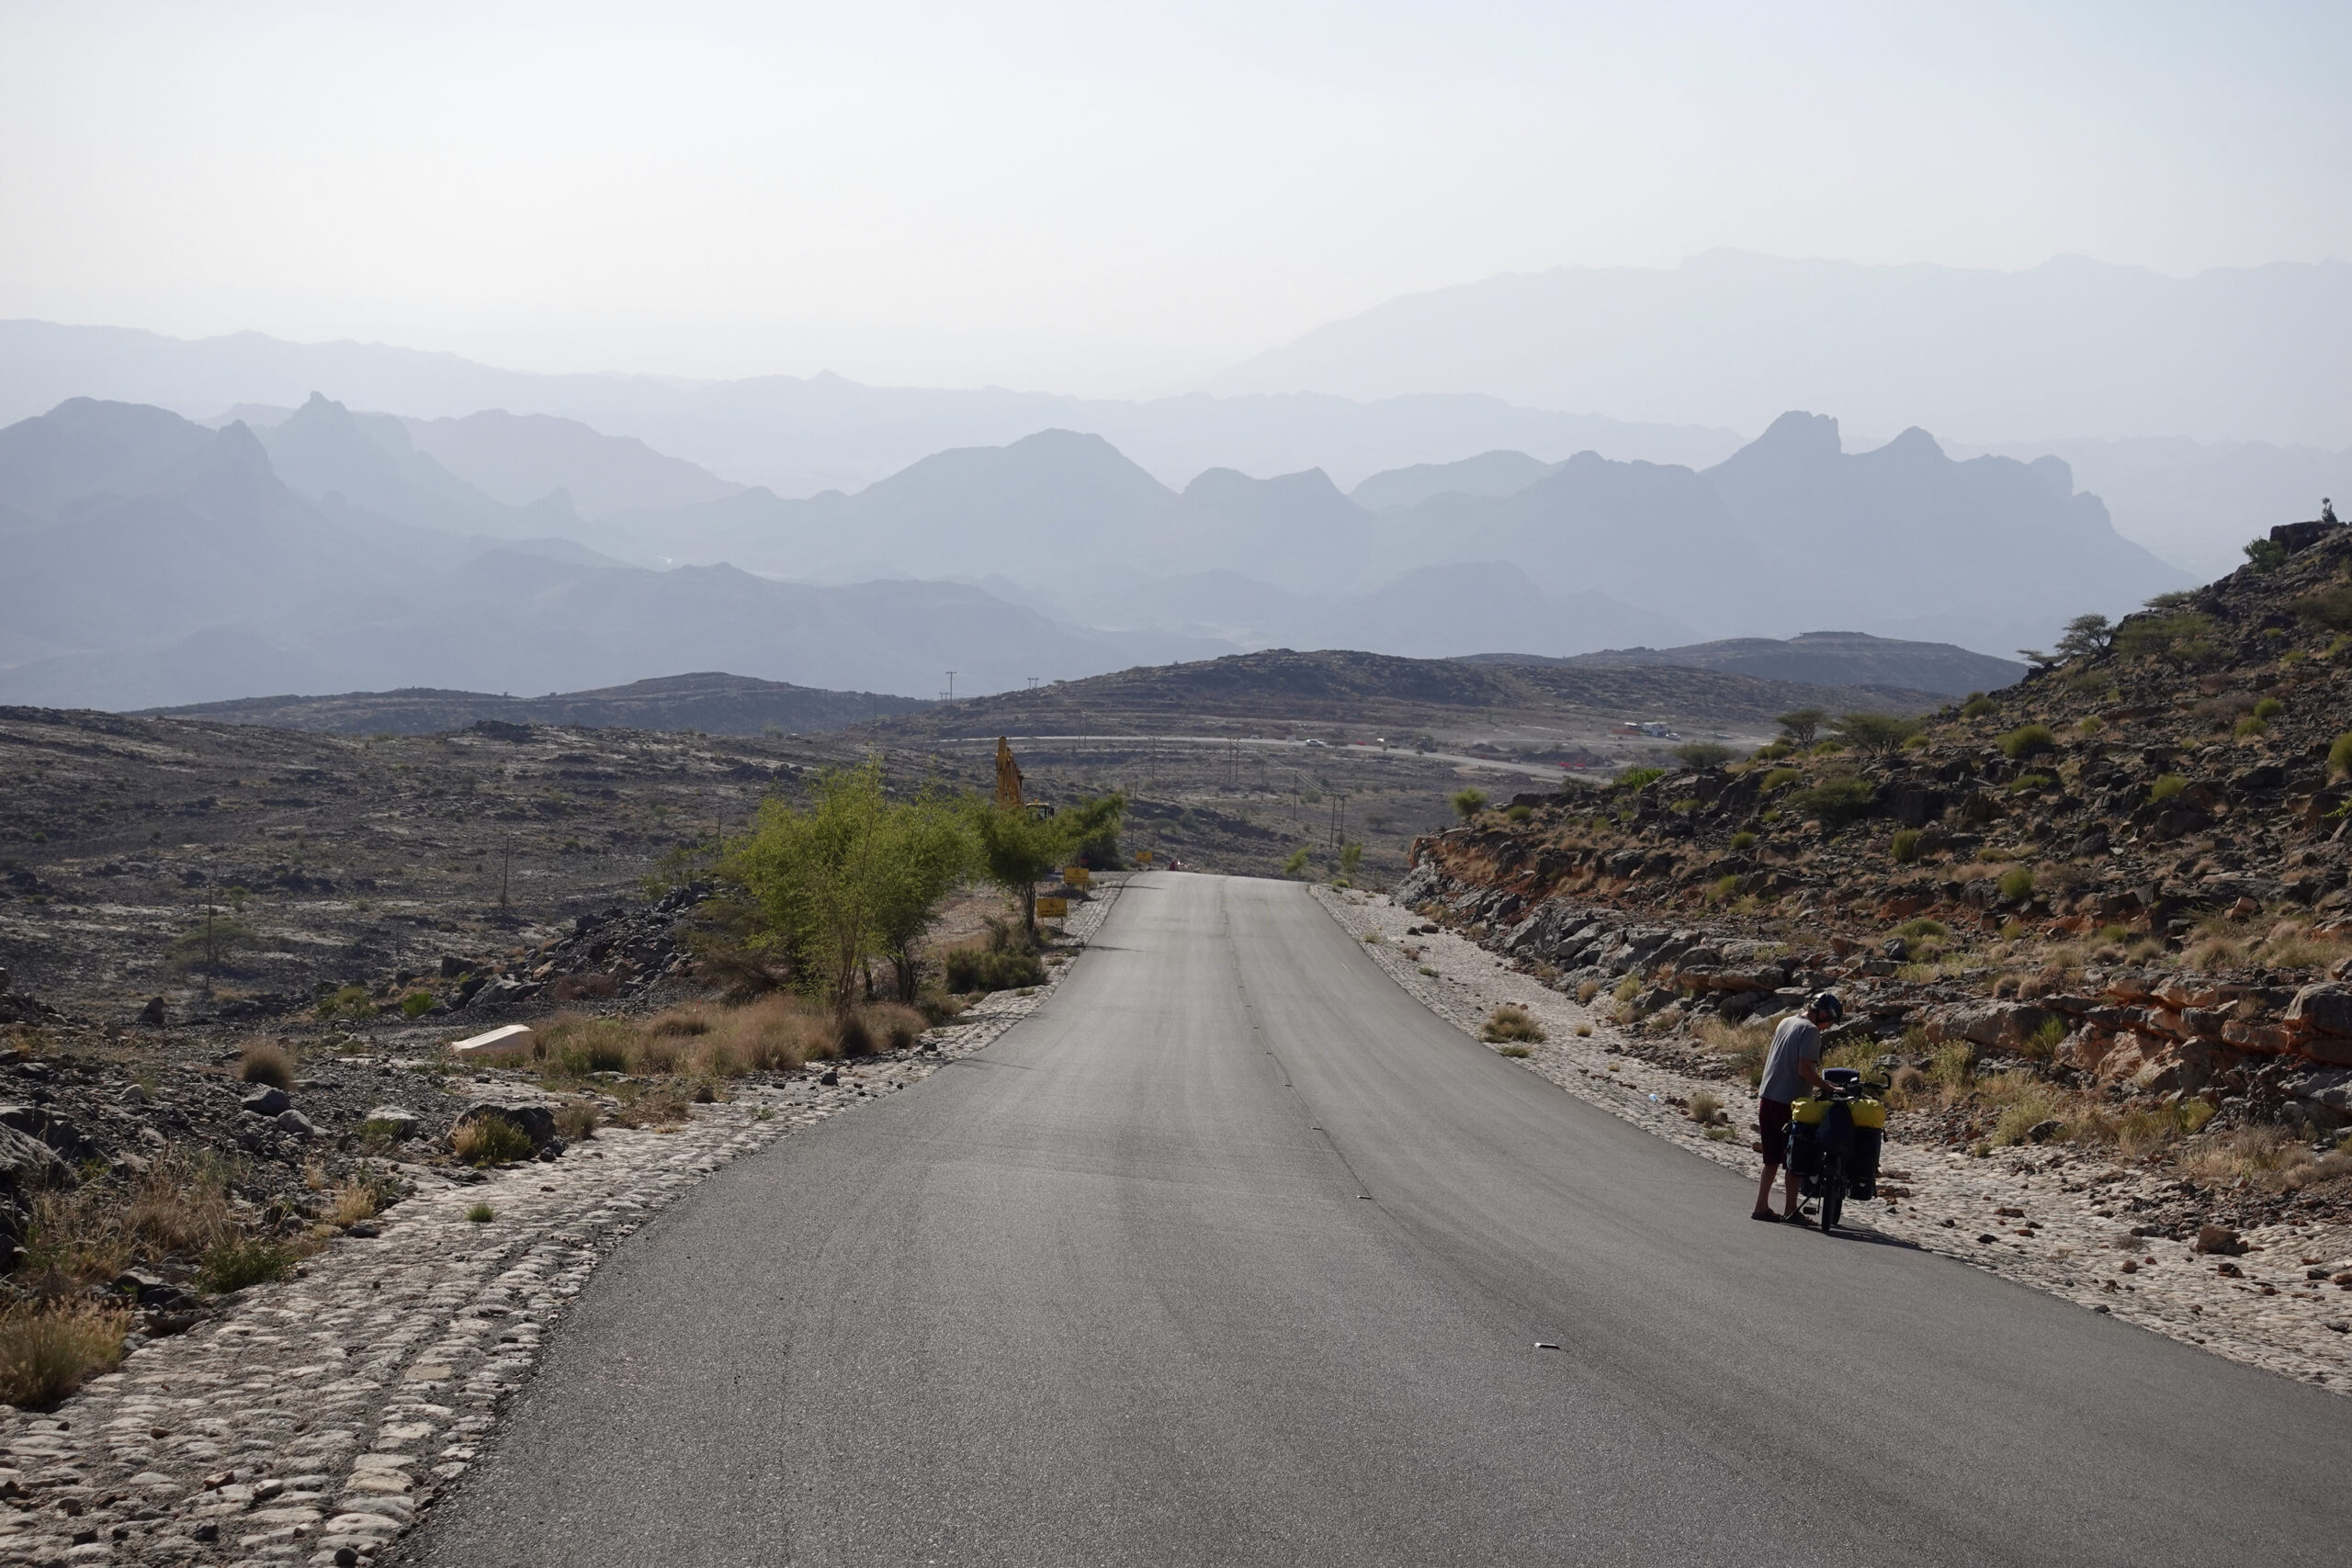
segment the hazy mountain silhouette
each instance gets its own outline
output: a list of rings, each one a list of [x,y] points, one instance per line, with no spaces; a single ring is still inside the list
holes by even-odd
[[[1210,383],[1220,393],[1319,392],[1373,400],[1406,392],[1479,392],[1533,407],[1605,409],[1619,416],[1755,429],[1791,406],[1834,407],[1862,427],[1885,430],[1920,423],[1975,443],[2150,435],[2339,445],[2352,425],[2352,265],[2334,261],[2213,270],[2186,279],[2069,256],[2020,272],[1792,260],[1717,250],[1669,269],[1572,268],[1497,277],[1395,299],[1244,362]]]
[[[1436,495],[1503,496],[1516,493],[1558,468],[1559,463],[1546,463],[1516,450],[1496,450],[1450,463],[1413,465],[1368,476],[1349,493],[1357,503],[1374,512],[1412,507]]]
[[[469,538],[306,498],[280,479],[263,444],[241,423],[214,433],[158,411],[85,402],[0,433],[0,505],[27,523],[0,537],[0,702],[123,708],[214,701],[270,692],[432,685],[481,690],[561,690],[713,668],[801,684],[933,696],[951,666],[974,691],[1222,651],[1231,645],[1158,633],[1093,634],[1061,626],[968,585],[892,581],[831,589],[775,582],[723,565],[660,572],[600,563],[576,545]],[[311,479],[366,480],[378,502],[424,505],[413,468],[371,458],[360,423],[323,399],[286,439],[290,461],[310,466]]]
[[[418,451],[436,459],[447,471],[494,499],[511,505],[528,505],[560,489],[582,516],[594,520],[629,510],[666,511],[721,499],[743,489],[689,462],[659,453],[634,437],[606,435],[578,421],[542,414],[517,414],[491,409],[460,418],[402,421]]]
[[[1200,394],[1140,401],[1083,399],[1001,389],[944,389],[867,387],[832,374],[704,383],[621,375],[537,375],[497,369],[448,355],[354,343],[295,344],[252,333],[191,342],[136,330],[0,321],[0,422],[31,416],[71,396],[92,395],[159,405],[201,419],[243,404],[292,408],[319,389],[345,405],[435,422],[492,410],[566,416],[615,437],[633,437],[735,482],[762,485],[791,497],[867,485],[944,449],[1006,444],[1047,427],[1100,434],[1171,487],[1221,464],[1256,474],[1323,468],[1344,484],[1378,469],[1504,446],[1561,454],[1596,446],[1617,456],[1702,464],[1718,459],[1740,443],[1734,431],[1653,424],[1519,407],[1485,395],[1401,396],[1369,403],[1319,394],[1210,398]],[[417,445],[494,496],[519,498],[421,434]],[[606,514],[584,483],[564,481],[587,516]],[[612,504],[660,510],[685,498],[640,494]]]

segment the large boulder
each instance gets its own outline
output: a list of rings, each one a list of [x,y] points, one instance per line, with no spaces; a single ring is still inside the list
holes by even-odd
[[[469,1105],[457,1118],[453,1128],[487,1118],[502,1119],[526,1134],[536,1146],[545,1146],[557,1136],[553,1107],[546,1101],[515,1096],[493,1100],[480,1100]]]
[[[2298,990],[2284,1017],[2289,1026],[2300,1032],[2352,1040],[2352,985],[2336,982],[2318,982]]]
[[[41,1185],[68,1182],[72,1174],[70,1166],[44,1143],[11,1126],[0,1124],[0,1186],[21,1192]]]

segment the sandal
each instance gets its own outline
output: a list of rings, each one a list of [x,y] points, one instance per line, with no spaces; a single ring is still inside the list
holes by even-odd
[[[1750,1219],[1765,1223],[1781,1223],[1781,1216],[1768,1209],[1758,1209],[1751,1213]]]

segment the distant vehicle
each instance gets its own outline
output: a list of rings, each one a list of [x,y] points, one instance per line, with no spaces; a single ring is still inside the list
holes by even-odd
[[[1322,748],[1327,747],[1327,742],[1318,739],[1308,739],[1304,743],[1306,747]]]

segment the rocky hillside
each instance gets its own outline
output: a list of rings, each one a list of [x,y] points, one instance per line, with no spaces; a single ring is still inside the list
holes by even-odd
[[[2067,657],[2003,690],[1947,707],[1922,722],[1792,738],[1727,768],[1628,774],[1612,788],[1530,797],[1419,842],[1399,897],[1569,989],[1612,991],[1661,1049],[1752,1062],[1764,1020],[1816,986],[1838,985],[1851,1010],[1838,1043],[1896,1075],[1910,1129],[1976,1145],[2076,1141],[2182,1160],[2221,1137],[2237,1153],[2213,1166],[2255,1201],[2285,1201],[2313,1179],[2309,1157],[2352,1121],[2352,531],[2296,525],[2233,575],[2072,639]]]
[[[311,696],[264,696],[155,711],[164,716],[347,735],[423,735],[462,729],[484,720],[512,724],[563,725],[659,731],[691,730],[719,735],[817,732],[928,706],[921,700],[866,693],[836,692],[718,672],[703,672],[637,681],[627,685],[531,698],[484,693],[420,688]]]

